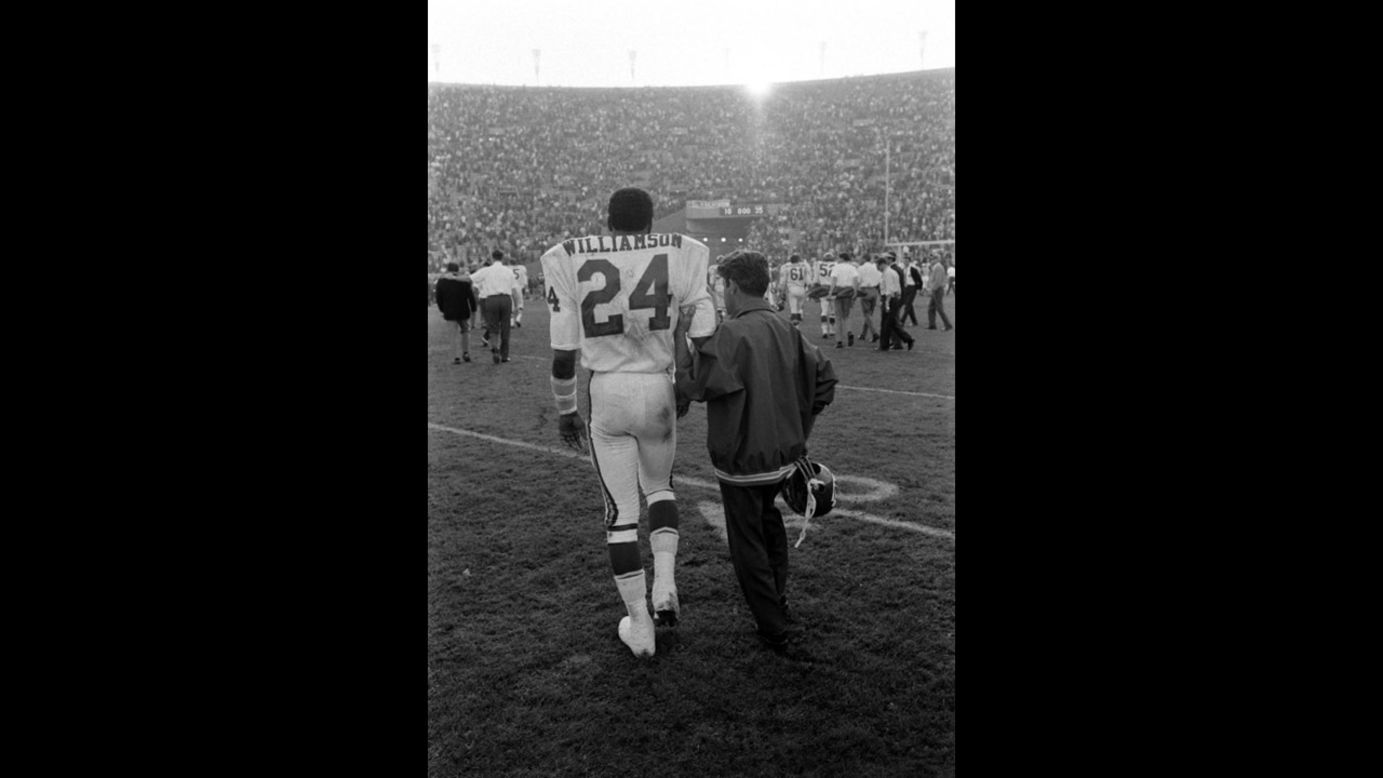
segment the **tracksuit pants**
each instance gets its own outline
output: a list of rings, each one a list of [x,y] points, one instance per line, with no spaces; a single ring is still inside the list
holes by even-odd
[[[788,625],[782,605],[784,599],[789,567],[788,546],[782,514],[774,504],[781,484],[758,486],[740,486],[719,482],[725,514],[726,531],[733,565],[740,587],[761,634],[770,637],[782,636]]]

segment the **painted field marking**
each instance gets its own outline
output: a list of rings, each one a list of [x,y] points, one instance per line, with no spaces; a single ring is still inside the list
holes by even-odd
[[[876,388],[854,386],[837,384],[837,388],[855,390],[907,395],[913,396],[930,397],[954,400],[956,396],[948,395],[936,394]]]
[[[837,503],[844,504],[879,501],[895,496],[899,490],[895,484],[866,477],[836,474],[836,481],[843,486],[855,483],[860,489],[839,489]],[[455,428],[429,422],[430,429],[578,460],[589,463],[587,454]],[[880,517],[864,512],[837,507],[831,513],[879,525],[909,530],[936,537],[955,540],[954,532],[919,524]],[[715,529],[721,538],[725,538],[723,508],[717,503],[706,501],[696,503],[705,520]],[[674,484],[716,491],[720,490],[717,482],[673,474]],[[801,517],[785,517],[785,524],[800,525]],[[780,497],[777,501],[782,508],[786,508]],[[711,512],[706,506],[715,506],[716,510]]]
[[[837,388],[850,390],[893,394],[954,400],[956,396],[950,395],[938,394],[889,389],[837,384]],[[511,361],[516,360],[532,361],[550,365],[550,358],[521,355],[511,355]],[[451,346],[446,347],[434,347],[430,350],[439,353],[450,352]],[[476,361],[483,362],[487,360],[480,359]]]

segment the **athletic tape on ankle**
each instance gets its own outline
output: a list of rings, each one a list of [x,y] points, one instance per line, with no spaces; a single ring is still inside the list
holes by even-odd
[[[550,377],[551,386],[557,410],[561,415],[577,411],[576,387],[577,382],[575,376],[568,379],[559,379],[555,377]]]

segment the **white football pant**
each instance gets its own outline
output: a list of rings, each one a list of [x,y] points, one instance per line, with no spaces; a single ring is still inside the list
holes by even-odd
[[[640,490],[649,503],[674,499],[671,481],[671,471],[676,449],[676,419],[673,377],[665,373],[595,373],[590,380],[590,429],[591,457],[606,496],[606,527],[634,525],[632,529],[621,529],[606,539],[610,543],[636,542]]]

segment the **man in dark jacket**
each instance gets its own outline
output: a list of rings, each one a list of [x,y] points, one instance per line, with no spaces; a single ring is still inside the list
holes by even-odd
[[[881,273],[881,321],[880,330],[881,336],[880,351],[901,350],[905,342],[909,351],[913,348],[914,339],[903,327],[900,320],[901,304],[905,274],[903,269],[897,262],[895,254],[890,251],[878,258],[878,262]]]
[[[457,355],[453,361],[453,365],[471,361],[469,354],[469,331],[474,325],[474,321],[478,307],[476,295],[469,274],[461,272],[458,264],[454,262],[446,264],[447,273],[437,280],[435,296],[437,305],[445,320],[454,323],[457,327],[454,339]]]
[[[722,494],[730,552],[740,586],[757,624],[759,637],[776,651],[786,648],[789,622],[785,595],[788,567],[786,532],[781,514],[774,503],[782,481],[793,471],[795,462],[808,453],[806,443],[816,416],[833,400],[836,381],[830,361],[762,298],[770,279],[767,260],[757,251],[736,251],[719,263],[715,271],[725,280],[726,320],[713,335],[699,343],[694,356],[679,337],[677,384],[680,405],[685,399],[708,403],[708,448]]]

